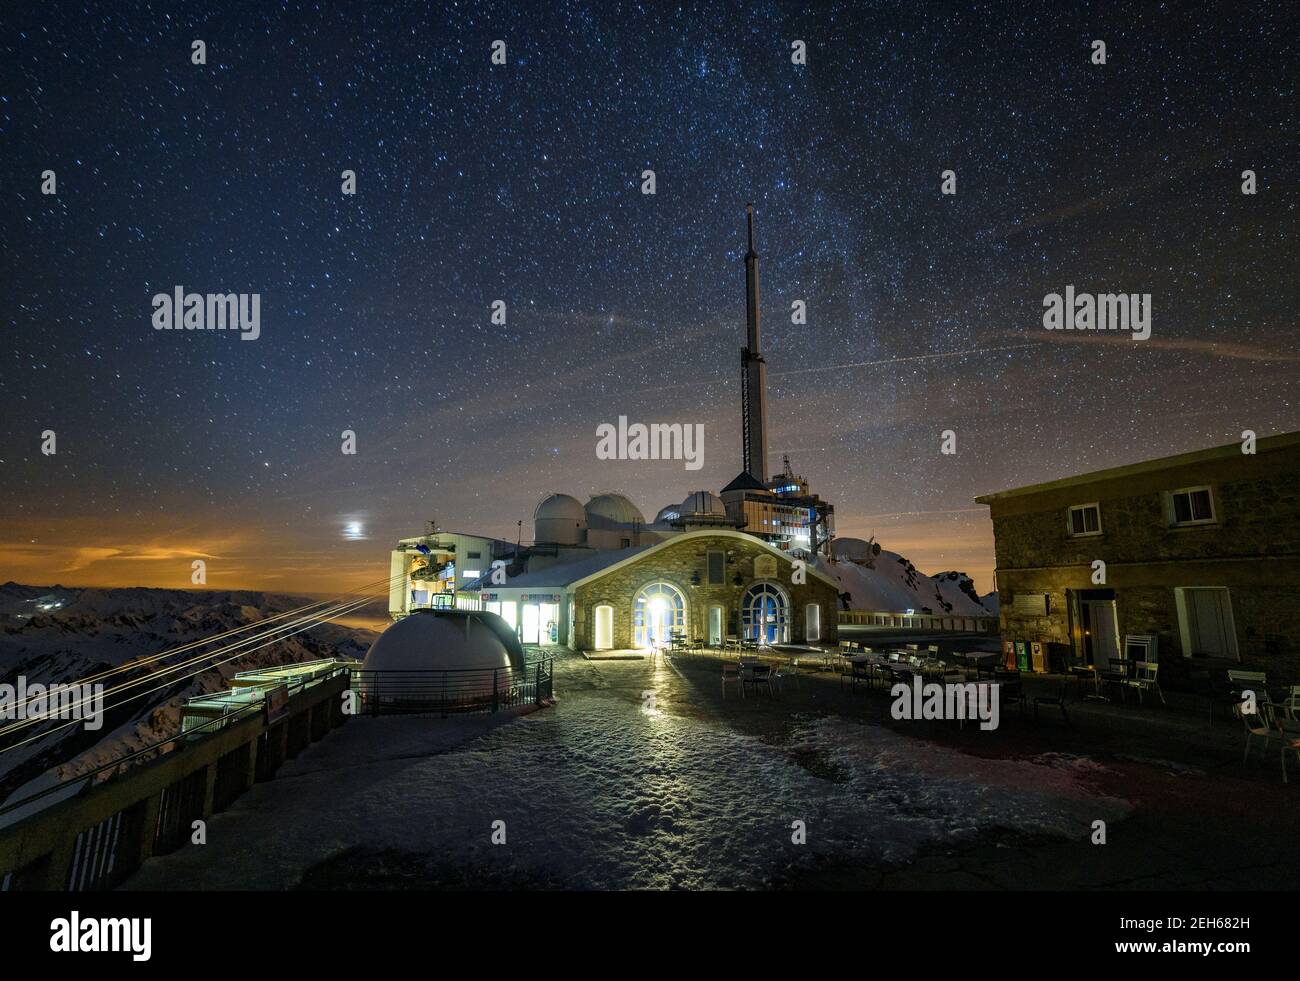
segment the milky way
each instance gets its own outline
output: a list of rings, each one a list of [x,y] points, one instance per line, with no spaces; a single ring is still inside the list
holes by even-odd
[[[0,182],[6,333],[0,352],[0,579],[187,585],[193,555],[209,556],[208,585],[325,590],[383,577],[389,543],[435,519],[445,528],[529,537],[532,505],[546,492],[624,491],[649,515],[700,487],[718,490],[740,468],[739,352],[744,330],[744,202],[756,204],[774,471],[784,454],[836,508],[839,534],[872,534],[929,572],[960,567],[990,588],[992,530],[975,494],[1298,427],[1296,6],[1255,3],[1208,16],[1177,4],[817,4],[533,4],[288,5],[225,2],[211,6],[62,5],[5,12],[0,37]],[[1044,331],[1042,297],[1064,289],[1152,293],[1152,338]],[[180,285],[188,290],[261,294],[261,335],[152,330],[150,297]],[[705,466],[596,459],[595,428],[618,417],[705,425]],[[957,455],[939,453],[942,430],[957,433]],[[958,194],[940,195],[940,172],[952,169]],[[790,323],[794,300],[807,302],[807,325]],[[56,172],[57,195],[41,194],[42,171]],[[357,194],[341,194],[342,171],[356,171]],[[356,432],[357,454],[340,453],[342,431]],[[1257,172],[1258,194],[1241,193],[1245,169]],[[41,454],[43,431],[57,433],[57,454]],[[207,64],[191,64],[193,40],[205,41]],[[792,64],[793,41],[806,42],[807,65]],[[506,302],[506,324],[491,323],[492,301]],[[1092,63],[1095,39],[1106,41],[1106,64]],[[643,171],[654,170],[656,194],[642,194]],[[490,61],[496,39],[505,41],[506,64]]]

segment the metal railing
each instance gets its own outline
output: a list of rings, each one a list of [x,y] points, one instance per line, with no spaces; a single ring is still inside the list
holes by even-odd
[[[999,629],[999,618],[995,615],[962,616],[958,615],[915,613],[887,611],[838,610],[837,617],[839,626],[881,626],[932,631],[952,632],[997,633]]]
[[[113,888],[127,878],[146,858],[176,850],[188,840],[193,822],[227,806],[257,780],[270,779],[283,762],[345,720],[342,700],[351,666],[343,663],[328,672],[288,683],[283,715],[271,719],[261,701],[248,704],[59,784],[0,806],[0,889],[84,890]]]
[[[377,670],[355,669],[352,673],[351,687],[357,698],[357,714],[368,715],[436,712],[444,716],[454,713],[494,712],[529,704],[540,704],[553,696],[554,658],[547,657],[527,662],[523,667],[509,666],[481,669]]]

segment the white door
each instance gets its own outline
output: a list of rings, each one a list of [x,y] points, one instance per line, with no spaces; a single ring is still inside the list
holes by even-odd
[[[820,641],[820,606],[816,604],[807,604],[805,612],[805,640],[809,643]]]
[[[1188,618],[1191,636],[1191,649],[1195,654],[1223,658],[1234,656],[1228,639],[1227,589],[1191,589],[1186,591],[1188,599]]]
[[[522,642],[526,644],[539,644],[539,607],[535,604],[526,604],[523,608],[523,623]]]
[[[1088,606],[1094,665],[1100,669],[1105,670],[1109,668],[1109,660],[1121,658],[1116,611],[1114,601],[1088,601]]]
[[[612,635],[613,631],[613,609],[610,605],[595,607],[595,650],[610,650],[613,645]]]
[[[723,608],[719,606],[714,606],[709,609],[708,644],[712,647],[720,648],[723,643]]]

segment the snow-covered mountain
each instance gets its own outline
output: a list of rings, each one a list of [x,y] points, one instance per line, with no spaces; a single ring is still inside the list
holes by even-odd
[[[10,582],[0,586],[0,684],[14,685],[21,674],[29,684],[69,684],[111,668],[251,624],[311,603],[302,597],[246,591],[194,591],[138,588],[106,589],[25,586]],[[144,683],[116,697],[150,693],[106,711],[102,729],[90,731],[80,724],[65,727],[24,745],[14,745],[36,733],[34,725],[0,735],[0,801],[25,785],[22,797],[34,788],[81,773],[178,732],[181,704],[190,697],[227,688],[227,680],[237,671],[337,656],[362,658],[375,634],[367,630],[325,623],[273,642],[261,641]],[[104,679],[109,687],[145,678],[151,673],[254,635],[252,628]],[[214,667],[208,665],[235,654],[234,659]]]
[[[848,593],[850,609],[901,612],[909,610],[937,615],[978,616],[997,614],[996,594],[992,594],[993,606],[979,596],[969,576],[960,572],[942,572],[929,577],[918,570],[905,557],[883,549],[870,564],[844,560],[836,562],[819,561],[819,568],[839,580],[841,591]]]

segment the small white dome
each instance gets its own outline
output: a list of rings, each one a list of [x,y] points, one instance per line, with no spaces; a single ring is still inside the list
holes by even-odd
[[[508,692],[515,676],[507,640],[520,647],[508,624],[495,614],[475,611],[445,610],[419,610],[393,623],[381,633],[366,653],[360,685],[361,697],[391,710],[420,711],[444,703],[477,704],[492,698],[495,678],[497,693]],[[522,647],[518,659],[522,665]]]
[[[625,496],[617,493],[604,493],[591,497],[584,508],[589,527],[604,528],[616,527],[621,528],[645,524],[645,519],[639,509]]]
[[[570,495],[557,493],[546,498],[537,505],[534,513],[535,531],[534,538],[536,542],[572,545],[580,544],[588,526],[586,512],[582,504]]]
[[[685,516],[694,515],[720,515],[725,516],[726,512],[725,506],[719,497],[705,490],[700,490],[691,493],[680,505],[680,513]]]
[[[417,671],[510,668],[511,657],[501,632],[509,636],[511,629],[505,621],[493,613],[449,610],[418,610],[388,626],[372,644],[365,657],[363,671]],[[495,618],[501,622],[498,626],[487,618]]]
[[[680,518],[680,506],[674,504],[662,508],[657,514],[655,520],[656,525],[670,522]]]

